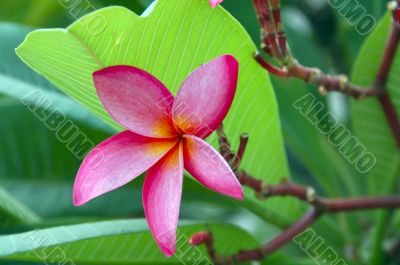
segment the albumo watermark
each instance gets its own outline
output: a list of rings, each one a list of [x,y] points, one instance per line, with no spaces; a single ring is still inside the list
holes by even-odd
[[[312,259],[313,259],[316,264],[321,265],[348,265],[344,259],[340,257],[336,251],[331,247],[327,244],[326,244],[324,239],[316,233],[313,229],[309,228],[302,233],[297,236],[292,241],[298,246]]]
[[[94,6],[90,1],[86,0],[58,0],[61,6],[65,8],[68,12],[74,19],[78,19],[96,10]],[[86,29],[89,34],[96,36],[100,34],[105,30],[107,26],[107,22],[104,16],[99,14],[90,17],[86,19],[79,21]]]
[[[36,90],[24,97],[21,101],[50,131],[54,131],[57,138],[61,143],[66,144],[66,146],[74,155],[78,159],[83,159],[86,155],[95,145],[74,123],[73,121],[69,119],[57,108],[52,106],[52,101],[43,94],[40,90]]]
[[[326,108],[323,104],[316,99],[314,95],[308,94],[293,103],[293,106],[316,127],[321,134],[326,135],[328,140],[331,145],[338,149],[339,152],[346,158],[348,162],[354,165],[359,172],[363,173],[367,173],[372,170],[376,163],[376,157],[370,152],[368,152],[366,147],[342,124],[338,122],[334,115],[330,112],[325,112]]]
[[[337,10],[342,17],[350,24],[355,27],[356,31],[361,35],[366,35],[370,33],[376,27],[377,23],[375,17],[367,11],[365,7],[360,4],[357,0],[328,0],[328,2],[333,8]]]

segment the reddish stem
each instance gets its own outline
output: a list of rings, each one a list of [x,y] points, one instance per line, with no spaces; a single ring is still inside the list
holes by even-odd
[[[393,64],[396,53],[399,45],[400,37],[400,29],[397,24],[397,21],[393,20],[393,23],[390,35],[381,64],[375,81],[375,87],[384,92],[379,96],[379,101],[382,108],[385,114],[390,127],[398,149],[400,149],[400,122],[393,103],[387,90],[387,84],[391,68]]]
[[[286,229],[274,239],[258,248],[247,250],[242,250],[235,254],[228,256],[222,256],[217,253],[214,246],[214,241],[211,232],[199,232],[193,235],[189,240],[190,244],[195,245],[205,244],[209,255],[216,264],[234,264],[241,261],[261,260],[290,242],[295,236],[300,234],[317,221],[320,216],[324,214],[362,210],[385,209],[400,208],[400,194],[390,196],[376,197],[368,197],[337,199],[329,199],[318,196],[313,188],[290,182],[284,179],[280,184],[272,185],[266,183],[253,177],[244,170],[236,171],[236,175],[241,183],[254,191],[259,199],[265,199],[273,197],[291,196],[309,204],[311,208],[305,215],[291,226]],[[248,136],[242,136],[238,152],[240,157],[243,157],[248,140]],[[221,143],[228,143],[223,149],[230,145],[222,126],[220,126],[217,131]],[[231,149],[227,152],[233,153]]]
[[[279,77],[287,77],[288,75],[287,71],[278,68],[272,65],[267,61],[259,54],[256,54],[254,57],[261,66],[269,72]]]
[[[246,149],[249,137],[248,134],[242,134],[240,137],[240,142],[239,147],[232,165],[233,170],[236,171],[239,167]]]

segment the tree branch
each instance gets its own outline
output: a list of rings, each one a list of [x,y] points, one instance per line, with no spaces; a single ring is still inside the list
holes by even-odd
[[[216,264],[234,264],[243,261],[261,260],[290,242],[296,236],[304,231],[313,224],[324,214],[362,210],[400,208],[400,194],[390,196],[349,198],[343,199],[330,199],[318,196],[313,188],[293,183],[285,179],[280,184],[271,185],[253,177],[244,170],[239,170],[240,163],[245,152],[248,140],[247,134],[241,136],[239,149],[236,153],[232,151],[229,141],[221,126],[217,131],[219,136],[220,152],[231,166],[241,184],[253,190],[259,199],[290,196],[309,204],[310,210],[301,218],[271,241],[255,249],[247,250],[242,250],[235,254],[228,256],[222,256],[217,253],[214,247],[214,240],[211,231],[198,232],[190,238],[189,243],[193,245],[205,244],[208,254]],[[268,62],[260,55],[256,53],[255,58],[266,70],[280,77],[294,77],[319,86],[319,91],[323,94],[333,91],[339,91],[356,99],[360,99],[372,96],[377,96],[384,111],[397,144],[400,150],[400,125],[395,108],[387,91],[387,83],[389,75],[400,40],[400,27],[397,20],[396,10],[400,4],[400,0],[389,5],[389,9],[393,12],[393,21],[390,35],[375,82],[372,87],[363,88],[350,83],[345,75],[332,76],[324,73],[319,69],[302,66],[292,56],[284,33],[282,29],[280,9],[280,0],[252,0],[262,29],[262,47],[264,51],[279,62],[282,68],[274,66]]]
[[[378,97],[380,104],[386,116],[394,138],[398,149],[400,149],[400,122],[397,115],[396,110],[391,99],[389,94],[387,90],[387,83],[390,71],[399,45],[400,37],[400,28],[396,19],[396,7],[392,7],[393,17],[392,28],[382,61],[376,78],[374,86],[378,89],[383,92]]]
[[[273,58],[277,59],[280,64],[283,68],[276,67],[267,62],[261,55],[256,54],[255,58],[263,68],[275,75],[288,78],[292,77],[300,79],[306,82],[318,85],[321,93],[325,94],[330,91],[338,91],[349,95],[357,99],[364,98],[370,96],[379,95],[381,91],[374,88],[370,88],[366,89],[349,83],[347,77],[343,75],[335,76],[328,75],[324,73],[319,69],[306,67],[300,64],[297,60],[293,58],[286,40],[281,21],[280,6],[280,0],[253,0],[255,10],[261,26],[262,32],[262,49]]]
[[[298,222],[294,224],[272,240],[264,245],[258,248],[250,250],[242,250],[237,253],[233,255],[227,256],[222,256],[217,254],[214,245],[214,239],[210,231],[204,232],[200,232],[193,235],[189,241],[190,244],[194,245],[198,245],[205,244],[206,246],[207,252],[212,259],[215,264],[224,264],[222,265],[234,264],[245,261],[259,261],[264,259],[265,257],[279,249],[290,241],[299,234],[300,234],[316,221],[320,215],[316,209],[311,208]],[[204,235],[204,236],[200,238],[200,235]],[[194,239],[202,239],[200,240],[192,240]]]
[[[321,94],[325,95],[329,92],[334,91],[341,92],[356,99],[361,99],[373,96],[377,97],[384,112],[398,148],[400,151],[400,122],[394,106],[386,87],[388,79],[400,40],[400,29],[398,19],[398,12],[399,0],[390,2],[388,6],[389,11],[393,13],[393,21],[391,31],[375,82],[370,87],[364,88],[350,83],[347,76],[343,75],[329,75],[317,68],[306,67],[300,64],[293,56],[287,43],[285,34],[282,28],[280,9],[280,0],[253,0],[254,6],[262,31],[262,49],[279,63],[280,67],[274,66],[264,59],[260,54],[256,54],[255,58],[264,69],[277,76],[285,78],[293,77],[308,83],[317,85]]]
[[[228,256],[222,256],[217,253],[214,247],[214,240],[211,231],[204,231],[196,233],[190,238],[189,243],[193,245],[198,245],[205,244],[208,254],[216,264],[235,264],[242,261],[254,261],[263,259],[290,242],[296,236],[300,234],[317,221],[319,217],[325,214],[363,210],[384,209],[400,208],[400,194],[378,197],[366,197],[339,199],[330,199],[318,196],[313,188],[291,182],[285,179],[280,183],[275,185],[271,185],[253,177],[244,170],[233,168],[236,175],[241,184],[253,190],[259,199],[267,199],[273,197],[284,197],[288,196],[296,198],[310,205],[310,210],[301,218],[271,241],[255,249],[246,250],[242,250],[235,254]],[[225,144],[219,148],[230,154],[229,159],[231,155],[242,158],[244,154],[248,139],[248,135],[241,135],[239,149],[236,155],[230,148],[229,141],[221,126],[217,131],[220,140],[220,144]],[[225,153],[220,153],[224,157],[228,157]]]

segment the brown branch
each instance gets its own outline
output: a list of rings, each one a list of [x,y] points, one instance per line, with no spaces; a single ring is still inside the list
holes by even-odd
[[[250,261],[259,261],[264,259],[265,257],[279,249],[285,245],[289,242],[296,236],[300,234],[316,221],[319,218],[320,214],[315,208],[311,208],[301,219],[276,237],[272,240],[264,245],[258,248],[250,250],[241,250],[236,254],[228,256],[224,256],[218,255],[214,247],[214,239],[211,232],[199,232],[193,235],[189,241],[190,244],[199,246],[197,245],[205,244],[206,246],[207,252],[212,259],[215,264],[236,264],[237,262]],[[208,235],[201,238],[204,240],[193,240],[193,238],[198,238],[204,234]]]
[[[377,76],[375,82],[374,86],[383,92],[378,98],[381,106],[386,116],[398,149],[400,149],[400,122],[393,103],[387,90],[387,83],[389,76],[390,71],[399,45],[400,39],[400,29],[398,23],[396,20],[396,8],[393,8],[393,18],[392,27],[389,38],[383,57]]]
[[[261,25],[264,30],[262,34],[262,41],[264,44],[264,50],[270,55],[275,57],[279,59],[283,59],[284,55],[281,50],[277,41],[277,34],[273,16],[270,11],[270,5],[269,1],[263,0],[253,0],[253,2],[257,16]]]
[[[317,85],[321,94],[325,95],[329,92],[334,91],[346,94],[356,99],[361,99],[372,96],[378,96],[382,94],[382,91],[374,87],[368,88],[364,88],[353,84],[348,81],[348,77],[344,75],[340,75],[334,76],[323,73],[320,69],[307,67],[300,64],[292,58],[290,58],[291,62],[282,69],[272,65],[265,60],[261,55],[257,54],[256,53],[255,58],[260,65],[269,72],[279,77],[289,78],[290,77],[296,78],[302,80],[307,83]]]
[[[392,26],[388,41],[386,45],[385,53],[384,53],[382,61],[379,69],[378,72],[375,83],[375,87],[382,89],[385,89],[388,79],[391,68],[394,61],[399,42],[400,36],[400,31],[398,26],[397,25],[398,22],[395,20],[395,16],[394,14],[393,19]],[[394,12],[394,10],[391,11]]]
[[[374,96],[378,95],[382,92],[374,87],[368,88],[363,88],[354,84],[350,83],[347,76],[343,75],[332,76],[324,73],[320,70],[315,68],[311,68],[300,65],[298,62],[294,62],[292,66],[288,68],[288,76],[297,78],[302,80],[308,83],[317,85],[321,94],[326,95],[327,93],[332,91],[341,92],[350,96],[356,99],[362,99],[370,96]]]
[[[231,146],[229,140],[228,140],[223,128],[223,127],[222,123],[217,129],[218,139],[220,150],[221,155],[224,157],[224,158],[229,164],[231,160],[232,161],[234,155],[231,150]]]
[[[361,99],[366,97],[380,95],[382,92],[374,87],[368,88],[360,87],[350,83],[345,75],[333,76],[324,73],[319,69],[306,67],[300,64],[297,60],[293,58],[287,43],[285,34],[283,30],[281,21],[280,0],[253,0],[254,5],[262,30],[262,44],[263,50],[267,52],[270,56],[278,60],[283,68],[276,67],[267,62],[261,55],[256,54],[255,58],[264,69],[277,76],[286,78],[293,77],[318,86],[321,93],[325,94],[331,91],[336,91],[344,93],[357,99]]]
[[[281,69],[271,64],[265,60],[263,59],[261,55],[257,53],[257,54],[254,55],[254,57],[259,64],[265,69],[269,72],[279,77],[286,77],[288,76],[288,72],[284,69]]]
[[[240,170],[233,168],[237,177],[243,186],[246,186],[254,191],[259,199],[267,199],[273,197],[282,197],[289,196],[300,200],[310,205],[310,210],[300,219],[291,226],[286,229],[274,239],[257,248],[248,250],[242,250],[235,254],[227,256],[219,255],[215,250],[213,237],[210,231],[204,231],[196,233],[190,238],[189,243],[193,245],[198,245],[205,244],[208,254],[216,264],[235,264],[242,261],[251,261],[262,260],[282,247],[292,241],[294,237],[300,234],[317,221],[319,217],[325,214],[362,210],[385,209],[400,208],[400,194],[378,197],[366,197],[339,199],[330,199],[318,196],[313,188],[291,182],[284,178],[279,184],[273,185],[264,182],[253,177],[244,170]],[[236,156],[232,150],[225,150],[241,159],[244,154],[248,140],[248,135],[241,135],[238,152]],[[217,131],[221,143],[228,143],[230,149],[229,141],[221,126]]]
[[[400,126],[399,119],[396,112],[395,108],[387,91],[386,91],[380,96],[379,97],[379,101],[382,108],[386,116],[388,122],[391,129],[392,134],[394,138],[398,149],[400,150]]]
[[[389,11],[393,13],[393,23],[391,31],[379,69],[374,84],[370,87],[364,88],[351,83],[346,75],[329,75],[316,68],[312,68],[301,65],[292,55],[286,40],[285,34],[282,29],[280,5],[280,0],[253,0],[254,5],[262,30],[262,47],[270,56],[278,61],[281,67],[276,67],[269,63],[260,55],[256,53],[255,58],[264,69],[273,74],[279,77],[287,78],[291,77],[296,78],[308,83],[317,85],[321,94],[325,96],[328,92],[335,91],[343,93],[356,99],[361,99],[373,96],[377,97],[384,112],[397,146],[400,150],[400,122],[395,108],[386,88],[389,75],[400,40],[400,30],[398,18],[398,13],[399,1],[393,1],[388,6]]]
[[[311,209],[300,219],[271,241],[258,248],[249,250],[242,250],[235,254],[228,256],[222,256],[217,253],[214,246],[214,240],[211,232],[200,232],[193,235],[189,242],[194,245],[205,244],[208,254],[216,264],[235,264],[241,261],[261,260],[288,243],[297,235],[301,233],[317,221],[322,214],[363,210],[400,208],[400,195],[338,199],[330,199],[318,196],[313,188],[289,182],[288,180],[284,180],[279,184],[273,186],[253,177],[244,170],[238,170],[247,145],[248,136],[241,136],[239,148],[236,154],[231,150],[231,146],[221,126],[217,131],[219,137],[220,151],[223,156],[230,164],[241,184],[253,190],[259,199],[267,199],[273,197],[291,196],[309,204]],[[387,91],[387,82],[400,39],[400,28],[396,20],[395,9],[392,4],[392,9],[394,16],[392,29],[389,38],[375,82],[371,88],[363,88],[350,83],[344,75],[335,76],[327,75],[318,69],[302,66],[292,56],[286,42],[286,38],[281,25],[280,0],[253,0],[254,6],[263,31],[262,36],[263,50],[279,61],[283,68],[279,68],[269,63],[258,54],[254,56],[263,68],[280,77],[294,77],[319,86],[319,90],[324,94],[330,91],[339,91],[357,99],[373,96],[377,96],[386,115],[398,147],[400,150],[400,123],[395,109]],[[400,0],[398,0],[397,8],[400,4]]]
[[[370,209],[387,208],[387,209],[400,207],[400,194],[382,197],[363,197],[357,198],[335,199],[328,199],[323,197],[317,196],[315,191],[313,188],[289,182],[285,180],[276,185],[269,185],[265,183],[247,175],[247,181],[243,185],[253,188],[254,186],[247,185],[247,183],[260,182],[257,186],[258,198],[265,199],[273,197],[280,197],[291,196],[303,201],[311,205],[321,213],[332,213],[341,212]],[[259,185],[262,189],[258,189]]]
[[[300,234],[317,221],[322,214],[362,210],[381,209],[400,208],[400,195],[394,195],[385,197],[370,197],[346,199],[337,199],[331,200],[323,198],[316,198],[308,202],[312,205],[310,210],[300,219],[272,240],[257,248],[249,250],[242,250],[235,254],[228,256],[224,256],[218,255],[214,247],[213,238],[211,234],[206,234],[208,235],[204,241],[197,240],[195,244],[193,240],[189,240],[192,245],[199,245],[205,243],[208,252],[210,256],[216,264],[234,264],[237,262],[262,260],[293,240],[293,238]],[[278,185],[273,188],[274,194],[269,194],[268,197],[275,196],[293,196],[303,200],[307,197],[308,188],[299,186],[294,184],[288,185],[286,183],[282,185]],[[209,233],[207,232],[200,232],[193,235],[192,238],[196,238],[200,234]]]
[[[240,142],[238,150],[234,158],[232,165],[233,170],[236,171],[239,167],[246,149],[249,137],[248,134],[242,134],[240,137]]]

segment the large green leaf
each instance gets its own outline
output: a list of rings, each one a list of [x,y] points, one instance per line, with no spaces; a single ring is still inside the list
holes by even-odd
[[[30,106],[46,105],[46,111],[52,111],[57,109],[68,117],[73,119],[74,123],[96,144],[106,138],[108,134],[87,127],[89,126],[107,130],[104,123],[71,99],[60,92],[47,81],[23,64],[15,54],[14,49],[32,29],[8,23],[2,23],[0,27],[0,37],[6,41],[0,42],[0,91],[9,97],[0,97],[0,128],[3,133],[0,139],[0,183],[14,198],[46,219],[51,218],[78,216],[120,217],[143,214],[142,203],[133,203],[141,200],[141,181],[136,181],[126,187],[105,195],[82,207],[77,208],[72,205],[72,181],[80,163],[66,147],[64,143],[60,142],[55,136],[56,132],[49,130],[40,120],[18,101],[28,102]],[[199,200],[216,203],[224,202],[223,198],[214,193],[208,192],[192,181],[186,181],[182,209],[182,216],[187,217],[194,217],[190,213],[201,215],[201,211],[189,211],[190,205]],[[47,105],[42,103],[42,97],[50,100],[53,104]],[[41,96],[29,96],[33,93]],[[85,121],[85,125],[81,125],[81,121]],[[16,223],[7,221],[10,225]],[[18,100],[12,100],[10,96]],[[124,203],[131,200],[132,203]],[[201,196],[206,194],[205,199]]]
[[[163,81],[174,94],[183,80],[195,68],[205,62],[222,54],[231,53],[240,61],[240,76],[237,94],[232,108],[225,122],[227,132],[236,147],[240,133],[246,132],[250,134],[251,138],[243,165],[250,173],[271,183],[277,182],[284,176],[288,175],[287,164],[282,141],[276,100],[267,74],[257,63],[252,56],[256,49],[250,38],[238,22],[220,7],[212,10],[206,0],[159,0],[141,17],[122,7],[110,7],[91,13],[65,29],[41,30],[30,33],[23,44],[16,50],[22,60],[65,92],[86,106],[94,113],[116,128],[121,129],[106,112],[96,95],[91,76],[93,72],[106,66],[122,64],[133,65],[147,70]],[[279,199],[274,199],[262,204],[276,210],[286,218],[293,216],[293,203]],[[273,221],[277,220],[272,210],[268,214],[253,201],[246,205],[260,215]],[[252,191],[247,191],[247,197],[254,198]]]
[[[396,145],[385,115],[377,98],[369,98],[361,101],[352,100],[351,105],[352,109],[352,121],[355,134],[359,139],[376,158],[376,165],[368,174],[365,179],[369,184],[369,189],[372,194],[386,194],[394,190],[394,182],[397,176],[400,159]],[[391,27],[391,16],[386,16],[376,29],[366,40],[361,50],[354,67],[352,76],[353,82],[362,86],[368,87],[373,84],[379,68],[388,38]],[[400,114],[400,93],[398,89],[400,85],[400,77],[398,74],[400,71],[400,53],[398,52],[394,60],[387,86],[388,91],[398,114]]]
[[[179,264],[184,261],[188,264],[194,264],[204,258],[208,257],[203,248],[191,248],[188,244],[188,237],[195,232],[206,229],[212,229],[216,242],[216,248],[220,253],[227,254],[233,253],[242,248],[252,248],[257,246],[258,242],[242,230],[231,225],[211,224],[207,226],[190,222],[182,222],[177,233],[177,251],[175,257],[170,259],[165,258],[158,249],[149,231],[145,220],[138,220],[108,221],[50,228],[30,231],[25,233],[5,236],[0,237],[0,259],[15,261],[38,261],[60,263],[70,260],[78,264],[153,264]]]

